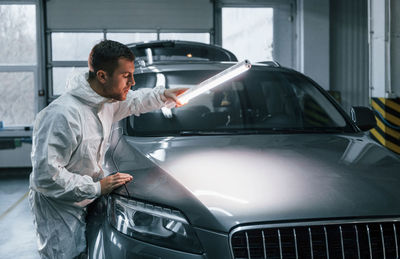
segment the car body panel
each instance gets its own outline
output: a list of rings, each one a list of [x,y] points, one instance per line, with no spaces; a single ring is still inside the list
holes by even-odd
[[[149,138],[125,137],[114,154],[124,154],[117,158],[121,171],[130,172],[136,181],[127,185],[131,197],[180,209],[194,226],[228,233],[234,226],[242,224],[295,220],[368,216],[389,216],[400,215],[400,180],[397,169],[400,165],[398,156],[377,144],[362,132],[355,134],[282,134],[219,136],[206,136]],[[119,194],[127,195],[122,187]],[[137,169],[138,164],[143,166]]]

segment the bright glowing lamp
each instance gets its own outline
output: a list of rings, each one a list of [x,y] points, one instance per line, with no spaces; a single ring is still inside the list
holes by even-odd
[[[245,60],[240,62],[235,65],[224,70],[210,78],[191,88],[178,97],[179,101],[183,104],[187,103],[192,99],[217,86],[241,74],[251,68],[251,64],[249,60]],[[171,101],[167,101],[165,105],[166,107],[171,108],[175,107],[175,102]]]

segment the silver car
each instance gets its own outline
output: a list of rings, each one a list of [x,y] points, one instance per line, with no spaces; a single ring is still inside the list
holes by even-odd
[[[400,157],[372,140],[367,130],[375,126],[374,114],[366,107],[353,107],[351,119],[324,90],[306,76],[272,62],[256,64],[246,73],[200,96],[181,108],[169,110],[165,109],[125,119],[114,127],[104,165],[109,172],[124,172],[133,175],[133,181],[94,203],[89,210],[87,232],[90,258],[236,258],[399,258],[400,236]],[[227,62],[197,61],[163,62],[137,67],[135,76],[136,88],[150,88],[163,83],[167,88],[192,87],[234,64]]]

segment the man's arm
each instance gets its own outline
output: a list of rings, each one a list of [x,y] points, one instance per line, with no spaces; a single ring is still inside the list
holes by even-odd
[[[94,182],[90,176],[73,173],[66,169],[73,153],[79,145],[81,134],[81,128],[78,114],[66,114],[60,111],[63,107],[59,107],[41,114],[36,121],[33,136],[33,145],[31,157],[33,167],[31,187],[45,196],[70,202],[78,202],[87,199],[92,199],[101,195],[101,187],[100,182]]]
[[[128,116],[134,115],[139,116],[140,114],[155,110],[162,108],[167,100],[170,100],[177,103],[177,107],[181,106],[177,98],[182,93],[188,89],[186,88],[182,88],[166,89],[163,87],[158,86],[152,89],[150,88],[144,88],[134,91],[130,90],[125,101],[118,102],[118,106],[114,113],[114,123]]]

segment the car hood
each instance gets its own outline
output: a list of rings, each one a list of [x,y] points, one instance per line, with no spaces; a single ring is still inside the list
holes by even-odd
[[[125,159],[119,159],[121,171],[131,171],[134,167],[134,183],[128,185],[132,197],[167,205],[181,210],[193,225],[210,229],[227,232],[235,226],[241,224],[278,222],[282,221],[323,219],[330,218],[400,216],[400,160],[398,156],[377,144],[364,133],[345,135],[316,134],[205,136],[154,138],[124,137],[125,146]]]

